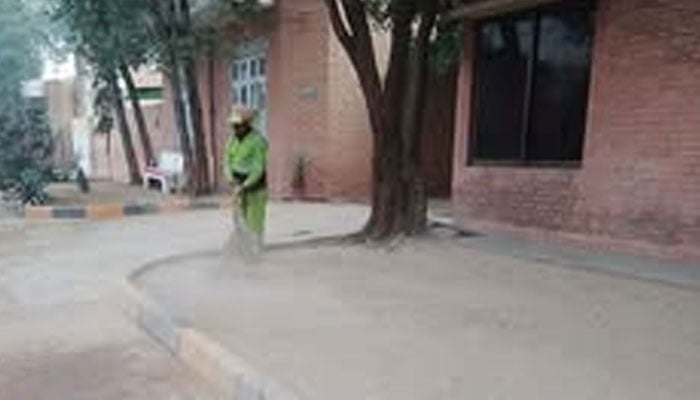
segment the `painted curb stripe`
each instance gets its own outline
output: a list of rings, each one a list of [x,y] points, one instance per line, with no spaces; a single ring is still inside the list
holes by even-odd
[[[24,218],[37,220],[48,219],[110,219],[129,216],[136,216],[193,210],[212,210],[225,209],[229,207],[229,203],[225,201],[219,202],[201,202],[189,200],[173,200],[159,203],[125,204],[124,205],[114,204],[100,204],[84,206],[60,206],[56,207],[44,206],[29,206],[24,208],[20,213]]]
[[[263,376],[241,358],[232,353],[200,331],[180,326],[128,278],[123,285],[130,304],[125,304],[125,309],[131,318],[148,334],[169,351],[189,368],[201,376],[228,398],[246,400],[299,400],[299,397],[277,385],[274,381]]]
[[[122,206],[117,204],[105,204],[103,205],[98,205],[88,206],[87,211],[86,218],[91,219],[113,219],[123,217],[123,213]]]
[[[52,209],[52,217],[58,219],[82,219],[86,217],[86,209],[83,207],[58,207]]]
[[[23,216],[28,219],[36,220],[41,219],[48,219],[52,218],[53,209],[50,207],[28,207],[23,209]]]
[[[123,216],[134,216],[159,213],[160,207],[154,204],[128,204],[123,206]]]

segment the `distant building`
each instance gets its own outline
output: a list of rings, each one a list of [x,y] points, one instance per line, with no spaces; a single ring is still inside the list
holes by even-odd
[[[58,61],[50,59],[46,60],[43,73],[41,79],[30,82],[25,86],[27,94],[31,93],[43,96],[46,107],[49,122],[54,138],[54,163],[58,169],[72,169],[76,167],[82,168],[89,177],[91,173],[90,134],[91,134],[92,104],[91,84],[90,77],[80,59],[70,55],[63,60]]]
[[[156,67],[144,67],[136,71],[133,71],[135,83],[149,134],[156,157],[164,151],[177,151],[179,146],[177,132],[175,128],[171,102],[165,98],[164,78],[162,73]],[[93,168],[92,173],[92,178],[122,182],[129,182],[129,175],[120,134],[116,122],[110,132],[98,132],[93,129],[90,142]],[[147,166],[143,156],[142,145],[139,138],[131,104],[125,97],[124,101],[133,141],[139,164],[142,170]]]
[[[97,132],[98,119],[93,106],[95,98],[93,86],[93,78],[90,68],[81,58],[70,55],[62,60],[46,59],[42,78],[25,83],[23,90],[24,95],[42,101],[46,108],[49,122],[54,138],[54,163],[57,168],[69,170],[80,166],[90,179],[98,179],[118,181],[129,181],[120,136],[115,127],[111,132]],[[176,144],[171,138],[171,113],[164,116],[163,97],[163,79],[161,73],[153,68],[143,68],[134,75],[149,129],[157,149],[175,148]],[[142,154],[129,102],[125,102],[137,154],[143,167]],[[161,133],[162,129],[169,134]],[[160,125],[163,120],[165,126]]]
[[[43,80],[39,79],[36,79],[25,82],[22,87],[22,93],[23,97],[30,99],[44,99],[46,94],[45,91],[44,84]]]

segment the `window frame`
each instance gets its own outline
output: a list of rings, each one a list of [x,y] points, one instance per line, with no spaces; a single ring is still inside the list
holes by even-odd
[[[560,8],[569,1],[563,0],[549,4],[545,4],[535,7],[506,12],[476,20],[471,28],[473,34],[471,36],[473,53],[470,89],[470,112],[469,131],[467,136],[468,150],[466,156],[466,166],[542,168],[579,169],[583,166],[585,155],[585,146],[588,129],[588,118],[584,121],[583,134],[583,145],[581,158],[576,160],[535,160],[527,158],[527,145],[532,119],[532,102],[536,88],[536,65],[539,55],[540,31],[542,14]],[[523,119],[519,135],[521,143],[520,157],[515,159],[496,159],[480,158],[476,156],[479,136],[477,131],[479,110],[478,81],[481,71],[479,59],[482,49],[480,34],[481,28],[487,24],[511,18],[523,17],[533,15],[535,25],[534,34],[533,55],[528,64],[528,79],[525,92]],[[598,0],[578,0],[588,2],[587,6],[594,19],[591,28],[591,57],[588,72],[588,98],[586,102],[584,113],[588,116],[591,106],[592,77],[595,59],[597,20]]]

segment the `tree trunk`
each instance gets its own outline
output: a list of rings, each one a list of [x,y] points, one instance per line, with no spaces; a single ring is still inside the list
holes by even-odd
[[[373,239],[379,240],[389,238],[404,233],[401,229],[404,218],[401,193],[403,193],[400,172],[401,149],[399,141],[394,140],[388,131],[373,132],[378,137],[381,144],[378,149],[380,153],[373,175],[372,216],[365,229],[366,234]]]
[[[409,0],[396,0],[390,8],[392,42],[388,69],[383,89],[375,61],[375,53],[369,28],[366,3],[359,0],[325,0],[334,32],[345,49],[358,76],[365,99],[372,129],[373,141],[371,215],[362,233],[373,239],[385,239],[400,235],[416,235],[425,231],[427,224],[427,201],[425,183],[422,174],[420,141],[421,137],[426,86],[429,42],[436,22],[436,5]],[[418,17],[420,21],[418,32],[414,33],[414,23]]]
[[[190,132],[187,115],[187,109],[183,95],[183,76],[182,67],[178,53],[178,24],[176,0],[170,0],[168,5],[159,8],[157,11],[162,18],[162,22],[165,38],[166,55],[170,70],[169,79],[170,85],[173,96],[173,109],[179,140],[180,149],[184,159],[184,166],[186,178],[186,191],[190,194],[196,194],[198,177],[197,168],[197,164],[195,161],[190,138]]]
[[[197,171],[198,175],[197,186],[197,194],[205,194],[211,191],[209,176],[208,154],[202,116],[201,100],[199,95],[197,73],[195,62],[196,61],[189,56],[185,62],[186,89],[189,101],[191,118],[193,130],[193,141],[195,158],[197,163]]]
[[[420,23],[409,60],[408,71],[407,89],[405,98],[402,130],[404,143],[402,177],[404,181],[406,192],[404,196],[407,200],[405,204],[405,212],[404,231],[410,234],[421,234],[427,229],[427,216],[428,210],[427,187],[424,177],[423,161],[422,157],[423,151],[421,147],[425,116],[429,70],[429,53],[430,37],[436,22],[437,7],[436,2],[432,2],[420,15]]]
[[[217,187],[219,183],[219,175],[220,167],[218,161],[220,156],[218,148],[217,137],[216,90],[215,69],[215,50],[211,49],[208,55],[209,101],[209,129],[211,149],[210,154],[212,162],[212,187],[213,189]]]
[[[198,195],[209,193],[211,190],[209,176],[209,171],[208,158],[205,134],[203,124],[202,112],[198,81],[196,60],[195,56],[194,49],[185,49],[182,59],[183,77],[183,82],[185,91],[187,98],[186,104],[189,105],[189,113],[191,124],[192,134],[193,156],[195,167],[195,173],[196,181],[193,187],[194,193]],[[189,0],[179,0],[179,9],[180,31],[186,37],[192,37],[192,31]]]
[[[132,138],[120,90],[117,81],[116,74],[112,73],[109,78],[109,85],[112,93],[114,110],[116,115],[123,146],[130,179],[130,184],[137,185],[142,183],[142,178],[135,150],[134,149]]]
[[[122,62],[119,67],[121,75],[126,85],[127,93],[131,103],[142,147],[144,158],[146,165],[156,162],[152,144],[138,94],[136,86],[133,79],[132,73],[126,63]]]
[[[187,112],[183,96],[181,73],[181,67],[176,58],[170,62],[173,70],[170,76],[170,84],[174,99],[173,106],[176,124],[178,133],[180,149],[183,155],[186,178],[186,191],[190,194],[197,194],[197,181],[198,179],[197,166],[192,149],[188,124]]]

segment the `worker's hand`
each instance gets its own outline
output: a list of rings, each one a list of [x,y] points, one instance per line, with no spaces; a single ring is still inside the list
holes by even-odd
[[[243,192],[243,190],[242,186],[238,185],[233,185],[232,188],[232,193],[234,197],[240,197]]]
[[[242,203],[242,198],[241,194],[240,187],[239,185],[233,185],[231,186],[232,190],[232,194],[231,199],[233,208],[235,213],[241,205]]]

